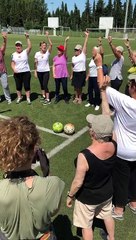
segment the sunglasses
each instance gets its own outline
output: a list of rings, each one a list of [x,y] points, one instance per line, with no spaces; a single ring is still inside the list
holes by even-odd
[[[81,49],[74,49],[74,51],[79,51]]]

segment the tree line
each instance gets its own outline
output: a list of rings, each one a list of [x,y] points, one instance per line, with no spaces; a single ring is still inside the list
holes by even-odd
[[[68,11],[67,3],[61,2],[61,7],[56,9],[51,12],[48,11],[48,6],[45,0],[0,0],[0,22],[1,26],[8,26],[23,27],[26,29],[42,29],[43,27],[48,25],[48,17],[59,17],[59,26],[70,27],[74,31],[82,30],[83,32],[87,28],[98,28],[99,24],[99,17],[114,17],[114,27],[120,28],[124,27],[125,16],[126,8],[126,2],[122,4],[121,0],[108,0],[107,4],[102,0],[97,1],[93,0],[92,1],[88,0],[85,2],[85,6],[83,11],[81,12],[78,8],[76,4],[74,4],[74,10]],[[136,3],[132,5],[132,0],[129,0],[128,13],[128,17],[127,28],[136,28]]]

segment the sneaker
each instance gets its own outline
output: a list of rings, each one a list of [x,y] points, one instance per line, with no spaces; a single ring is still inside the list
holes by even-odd
[[[114,208],[113,206],[112,211],[112,217],[117,220],[121,220],[120,221],[124,220],[123,214],[124,213],[120,214],[115,213]]]
[[[73,101],[73,103],[77,104],[78,102],[78,98],[75,98]]]
[[[85,104],[85,107],[90,107],[91,105],[92,104],[89,103]]]
[[[57,104],[59,102],[59,98],[56,98],[54,102],[54,104]]]
[[[47,105],[51,103],[52,102],[48,99],[49,100],[46,99],[43,103],[43,105]]]
[[[6,101],[8,102],[6,103],[11,104],[12,103],[11,99]]]
[[[19,104],[22,100],[23,97],[21,97],[17,99],[16,104]]]
[[[133,214],[136,214],[136,208],[132,207],[129,202],[127,205],[129,207]]]
[[[78,99],[78,104],[81,104],[82,103],[82,99]]]
[[[95,111],[98,111],[100,107],[97,105],[95,107]]]
[[[31,105],[31,101],[30,98],[27,98],[27,104],[30,105]]]
[[[40,102],[43,102],[47,99],[43,96],[40,97]]]

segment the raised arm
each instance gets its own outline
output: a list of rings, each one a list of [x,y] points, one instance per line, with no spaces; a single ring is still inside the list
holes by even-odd
[[[102,59],[103,61],[104,54],[104,50],[102,44],[102,38],[100,36],[98,39],[98,44],[100,51],[101,57],[102,55]]]
[[[111,115],[111,111],[109,107],[109,105],[107,99],[106,92],[106,88],[108,85],[110,80],[108,76],[104,76],[103,74],[102,63],[102,58],[100,54],[97,54],[94,60],[95,63],[97,67],[97,79],[99,87],[101,91],[102,105],[101,104],[102,110],[102,114],[109,115]]]
[[[67,43],[69,39],[69,37],[68,35],[65,39],[64,44],[64,53],[66,57],[67,55]]]
[[[1,50],[4,56],[5,52],[7,43],[7,34],[6,33],[2,33],[3,41],[3,43],[1,47]]]
[[[46,30],[45,34],[49,43],[48,51],[51,53],[52,49],[52,45],[53,45],[51,40],[49,36],[49,32],[47,31]]]
[[[89,34],[90,33],[86,31],[85,33],[84,31],[85,37],[85,38],[82,51],[83,51],[84,54],[86,54],[87,50],[87,45]]]
[[[136,64],[136,57],[135,57],[131,48],[129,39],[126,39],[124,43],[125,43],[125,45],[127,48],[129,56],[129,58],[132,64]]]
[[[27,42],[27,47],[26,51],[27,49],[27,54],[29,54],[32,48],[32,46],[31,42],[29,38],[29,34],[27,33],[25,33],[25,35]]]
[[[108,42],[111,48],[113,53],[117,59],[120,59],[121,58],[121,54],[116,50],[116,46],[113,45],[112,41],[112,37],[110,36],[108,36]]]

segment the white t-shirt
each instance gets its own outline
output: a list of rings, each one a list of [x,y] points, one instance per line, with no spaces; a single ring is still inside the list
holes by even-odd
[[[77,56],[74,56],[72,57],[73,71],[76,72],[86,71],[86,56],[82,51],[81,54]]]
[[[35,56],[34,57],[37,61],[37,72],[45,72],[50,71],[49,63],[49,59],[50,53],[47,49],[46,53],[41,53],[40,51],[35,53]]]
[[[118,143],[117,152],[117,156],[125,160],[132,161],[136,161],[136,100],[126,95],[121,93],[114,89],[110,87],[106,87],[106,92],[109,104],[113,106],[115,110],[114,125],[114,129],[117,139],[117,145]]]
[[[122,55],[121,58],[119,60],[117,59],[114,60],[111,66],[110,72],[109,75],[111,80],[115,80],[117,77],[120,81],[121,80],[123,79],[122,74],[122,69],[124,62],[124,58]]]
[[[93,59],[91,59],[91,60],[88,66],[89,66],[89,76],[92,77],[97,77],[97,67]]]
[[[30,71],[30,69],[28,61],[28,56],[26,48],[25,50],[24,50],[20,53],[14,52],[11,57],[11,59],[15,64],[15,68],[18,73]]]

